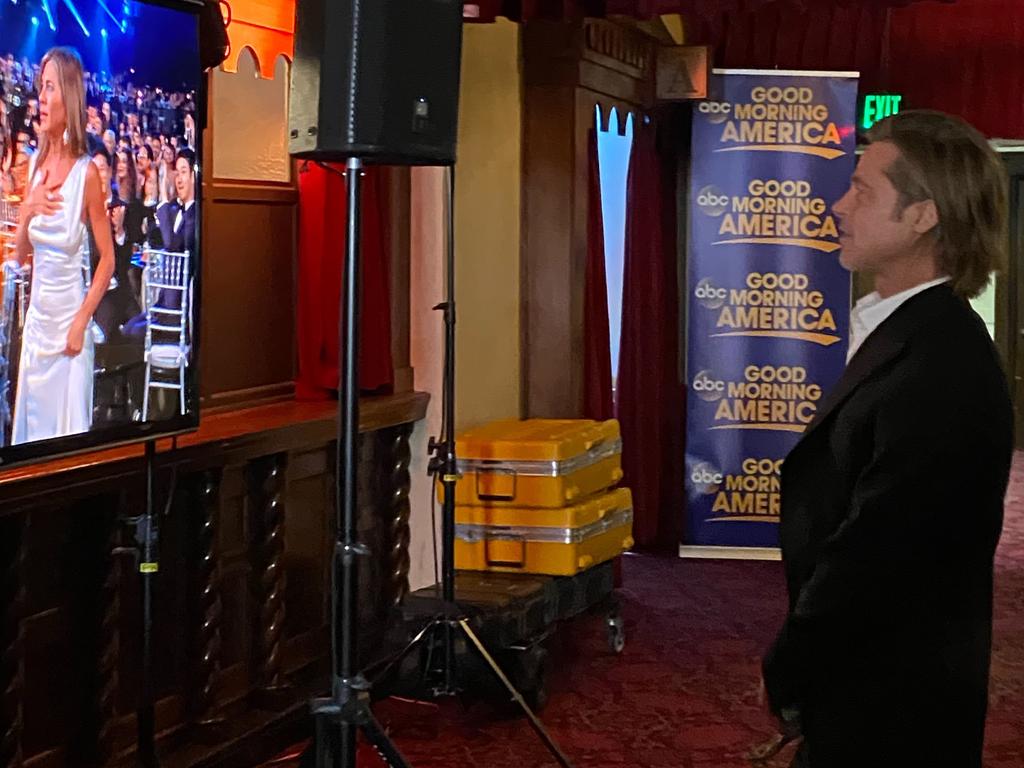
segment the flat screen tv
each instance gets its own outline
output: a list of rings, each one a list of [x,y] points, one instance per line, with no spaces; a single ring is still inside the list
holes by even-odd
[[[199,6],[188,2],[139,2],[135,0],[0,0],[0,248],[3,257],[0,296],[0,467],[111,445],[184,432],[198,427],[198,322],[199,318],[201,126],[205,101],[199,51]]]

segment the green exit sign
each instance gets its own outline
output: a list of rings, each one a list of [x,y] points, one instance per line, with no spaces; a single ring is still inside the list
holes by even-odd
[[[867,130],[876,123],[883,119],[899,113],[903,95],[895,94],[868,94],[863,98],[861,124],[863,129]]]

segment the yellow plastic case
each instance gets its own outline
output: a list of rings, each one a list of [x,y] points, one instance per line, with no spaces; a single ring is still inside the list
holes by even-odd
[[[619,488],[572,506],[556,509],[481,507],[456,507],[455,566],[461,570],[508,572],[555,575],[572,575],[613,558],[633,546],[632,531],[633,511],[631,493],[627,488]]]
[[[457,438],[456,449],[460,478],[456,485],[455,501],[459,505],[556,508],[570,504],[614,486],[622,479],[620,429],[617,421],[531,419],[522,421],[497,421],[469,431]]]

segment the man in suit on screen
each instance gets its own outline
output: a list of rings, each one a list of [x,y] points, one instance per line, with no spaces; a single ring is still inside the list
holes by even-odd
[[[156,216],[163,243],[167,250],[178,252],[189,251],[194,257],[196,249],[196,220],[197,214],[195,194],[195,153],[187,147],[177,152],[173,171],[176,199],[172,202],[160,206]]]
[[[984,324],[967,301],[981,292],[1006,252],[1006,179],[1001,162],[982,135],[962,121],[936,112],[910,111],[877,124],[847,193],[833,207],[840,220],[843,266],[873,276],[875,290],[853,308],[848,367],[781,468],[781,537],[790,611],[763,663],[765,688],[773,711],[804,734],[795,764],[815,768],[980,768],[986,715],[991,642],[994,552],[1000,535],[1011,458],[1013,413],[1000,360]]]

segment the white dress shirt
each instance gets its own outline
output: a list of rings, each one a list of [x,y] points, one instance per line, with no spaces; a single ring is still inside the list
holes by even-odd
[[[190,200],[186,205],[180,206],[176,216],[173,228],[174,233],[177,234],[180,230],[183,221],[184,213],[191,209],[194,204],[195,200]]]
[[[863,343],[877,327],[883,323],[893,312],[909,299],[923,291],[949,281],[950,276],[944,276],[918,285],[883,299],[877,291],[865,296],[857,302],[851,313],[850,334],[850,343],[847,356],[848,363]]]

